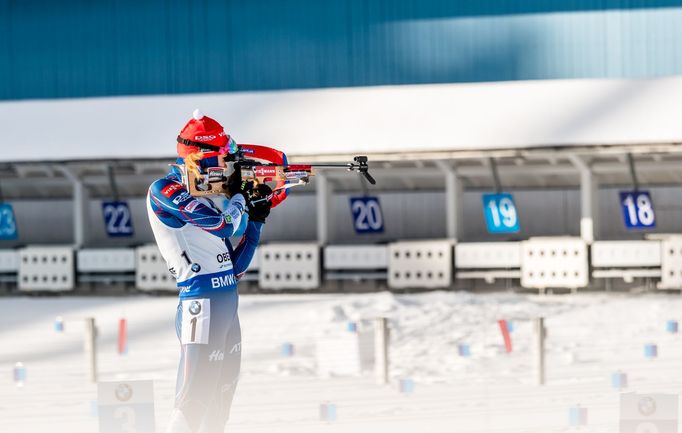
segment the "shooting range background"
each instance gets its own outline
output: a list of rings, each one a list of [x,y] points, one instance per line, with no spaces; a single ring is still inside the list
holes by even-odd
[[[39,290],[30,296],[18,290],[19,252],[36,245],[63,245],[49,260],[44,247],[32,248],[33,264],[53,262],[66,251],[108,247],[136,258],[134,248],[152,241],[143,202],[149,183],[164,174],[173,160],[176,134],[197,107],[223,123],[235,139],[284,149],[294,162],[348,162],[356,154],[367,154],[378,187],[365,190],[355,174],[324,172],[272,213],[265,228],[261,252],[277,242],[305,242],[321,254],[338,245],[384,248],[384,268],[340,270],[318,265],[322,286],[293,294],[251,294],[241,297],[244,363],[230,426],[234,432],[280,431],[511,432],[616,431],[622,392],[680,392],[679,295],[658,290],[666,254],[678,253],[681,244],[650,249],[659,266],[629,264],[603,279],[589,278],[586,293],[545,296],[521,290],[519,265],[491,270],[502,276],[490,285],[490,275],[462,268],[448,259],[450,285],[440,292],[391,294],[387,243],[411,240],[441,241],[451,253],[476,241],[500,241],[497,250],[537,236],[572,236],[584,244],[585,274],[592,272],[593,240],[639,240],[682,232],[682,25],[682,8],[677,1],[517,1],[459,2],[414,0],[282,1],[0,1],[0,114],[3,145],[0,155],[0,201],[13,205],[19,238],[1,241],[0,282],[0,337],[0,425],[9,431],[91,433],[97,426],[96,393],[83,352],[84,318],[96,319],[100,380],[154,379],[157,428],[163,428],[171,410],[178,349],[174,326],[176,290],[140,292],[134,266],[98,275],[69,266],[77,284],[61,296]],[[513,193],[520,232],[491,234],[485,223],[482,193]],[[656,214],[656,227],[626,230],[619,191],[650,191]],[[119,193],[130,206],[135,233],[132,237],[113,238],[105,234],[101,203],[114,198],[109,169]],[[349,196],[378,196],[384,215],[383,234],[358,234],[353,228]],[[369,369],[326,375],[329,364],[359,365],[368,347],[390,359],[385,371],[377,360]],[[610,253],[645,251],[641,244],[612,243]],[[382,341],[370,332],[385,317],[390,337]],[[240,287],[263,291],[250,273]],[[558,256],[565,238],[545,248]],[[127,340],[121,338],[121,319],[127,322]],[[431,244],[413,244],[432,256]],[[377,384],[375,366],[388,382]],[[631,289],[605,293],[612,285]],[[342,293],[369,289],[380,293]],[[514,350],[505,345],[505,329]],[[672,275],[682,267],[673,260]]]

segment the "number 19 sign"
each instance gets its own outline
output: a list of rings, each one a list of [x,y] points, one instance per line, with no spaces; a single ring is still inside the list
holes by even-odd
[[[620,200],[622,208],[625,225],[626,229],[640,229],[653,228],[656,226],[654,209],[652,200],[648,191],[620,191]]]
[[[517,211],[511,194],[507,193],[500,193],[498,194],[483,194],[483,210],[487,227],[489,233],[515,233],[519,232],[520,228]]]

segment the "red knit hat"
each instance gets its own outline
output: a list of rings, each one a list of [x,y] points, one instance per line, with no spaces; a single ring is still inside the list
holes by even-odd
[[[198,108],[193,113],[193,117],[184,127],[177,138],[177,155],[183,158],[192,153],[198,152],[202,152],[206,153],[206,157],[221,153],[227,153],[227,145],[231,141],[229,136],[225,132],[223,126],[219,124],[216,120],[204,115]]]

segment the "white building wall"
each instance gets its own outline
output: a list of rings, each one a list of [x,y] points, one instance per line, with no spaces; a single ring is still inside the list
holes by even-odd
[[[224,123],[228,131],[241,143],[257,143],[276,147],[291,156],[341,155],[519,148],[553,146],[660,143],[678,143],[682,141],[682,124],[679,120],[682,76],[630,80],[612,79],[541,80],[483,83],[435,84],[177,95],[18,101],[0,101],[0,118],[13,120],[3,123],[3,141],[12,144],[12,152],[0,152],[0,161],[18,161],[125,158],[163,158],[174,156],[176,134],[189,119],[193,109],[199,107],[208,115]],[[35,128],[35,119],[40,119],[40,128]]]
[[[0,241],[0,247],[5,248],[20,244],[34,243],[39,244],[60,244],[73,242],[73,209],[71,200],[19,200],[10,202],[13,206],[19,237],[18,241]]]

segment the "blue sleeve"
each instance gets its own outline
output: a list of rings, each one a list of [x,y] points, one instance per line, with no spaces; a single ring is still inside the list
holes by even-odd
[[[150,204],[156,215],[167,226],[178,228],[188,224],[198,227],[220,238],[227,238],[233,235],[234,231],[238,228],[243,208],[236,212],[223,214],[212,208],[203,204],[190,195],[186,189],[181,183],[168,179],[159,179],[150,186]]]
[[[243,237],[240,243],[234,250],[232,259],[233,261],[234,271],[238,278],[241,278],[242,274],[248,269],[259,243],[263,223],[257,222],[249,221]]]

